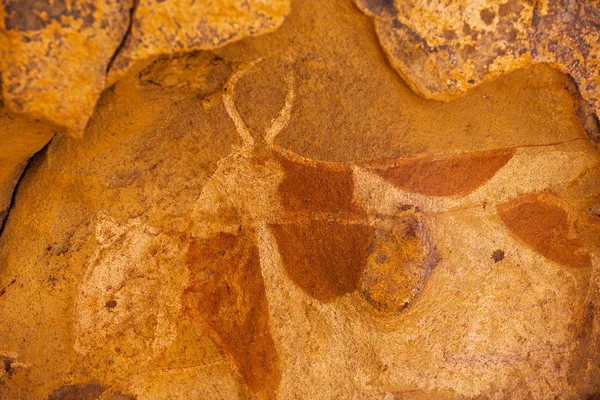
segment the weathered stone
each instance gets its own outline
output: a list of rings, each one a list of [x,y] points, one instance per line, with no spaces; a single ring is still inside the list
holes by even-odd
[[[471,0],[467,1],[441,0],[432,1],[418,0],[355,0],[362,10],[375,18],[376,29],[381,43],[394,67],[416,92],[427,98],[447,101],[482,83],[503,74],[534,63],[547,63],[573,77],[583,97],[590,105],[596,116],[600,115],[600,65],[597,61],[600,57],[600,8],[595,0],[576,1],[556,0],[541,1],[519,0]],[[598,140],[596,127],[594,138]]]
[[[350,0],[296,2],[291,14],[277,31],[210,51],[160,57],[136,74],[126,74],[102,94],[83,141],[59,136],[29,164],[0,240],[0,358],[6,365],[0,388],[4,397],[42,399],[54,396],[96,396],[100,399],[341,399],[588,398],[600,392],[599,333],[600,154],[582,129],[570,79],[544,64],[505,74],[448,103],[426,100],[414,94],[388,65],[370,21]]]
[[[3,78],[2,91],[6,105],[13,112],[25,114],[32,118],[41,119],[63,128],[73,136],[81,136],[93,111],[100,92],[132,68],[137,72],[158,56],[194,50],[215,48],[239,39],[271,31],[280,26],[290,9],[289,0],[251,1],[189,1],[185,3],[168,0],[119,1],[115,0],[37,1],[4,0],[0,5],[0,70]]]
[[[0,227],[2,226],[7,215],[10,207],[14,189],[26,166],[30,157],[42,148],[50,139],[54,133],[48,126],[42,123],[28,120],[22,116],[9,113],[0,103],[0,216]]]
[[[30,118],[42,119],[65,129],[73,135],[81,135],[93,111],[100,92],[104,89],[107,69],[115,51],[126,33],[132,0],[80,0],[74,1],[56,0],[50,1],[30,0],[26,1],[12,0],[3,0],[0,5],[0,68],[2,76],[2,90],[5,106],[15,113],[27,114]]]
[[[248,1],[236,0],[215,1],[205,0],[198,1],[190,0],[183,1],[173,0],[141,0],[136,5],[130,32],[111,67],[108,81],[112,83],[132,68],[134,73],[142,69],[158,56],[191,51],[212,49],[242,38],[272,31],[283,23],[284,17],[290,13],[290,0],[252,0]]]

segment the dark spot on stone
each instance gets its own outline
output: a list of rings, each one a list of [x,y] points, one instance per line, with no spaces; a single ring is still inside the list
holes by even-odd
[[[376,262],[379,264],[383,264],[388,260],[388,256],[384,253],[379,253],[376,259]]]
[[[16,279],[13,279],[6,287],[1,290],[0,291],[0,297],[4,295],[9,287],[16,283]]]
[[[105,388],[97,382],[91,382],[87,384],[71,385],[64,386],[54,391],[48,396],[48,400],[97,400],[102,393],[104,392]]]
[[[475,80],[474,79],[470,79],[469,78],[468,83],[473,85],[474,83],[475,85]]]
[[[523,7],[519,4],[517,0],[509,0],[504,4],[499,5],[498,13],[500,17],[504,17],[510,14],[519,14],[521,11]]]
[[[117,305],[117,301],[115,300],[110,300],[105,303],[105,306],[110,309],[115,308]]]
[[[497,250],[493,252],[492,257],[495,263],[496,263],[504,259],[505,254],[504,251],[500,250]]]
[[[217,254],[221,256],[225,256],[226,252],[225,250],[221,249],[220,248],[217,252]]]
[[[5,25],[7,30],[28,31],[34,31],[43,29],[54,21],[64,26],[63,18],[70,18],[83,21],[82,28],[91,26],[94,21],[93,17],[96,7],[92,2],[81,2],[68,6],[66,0],[55,0],[51,2],[44,0],[31,0],[27,1],[13,0],[4,0],[5,12]]]
[[[495,13],[488,9],[484,9],[480,12],[480,16],[483,21],[488,25],[490,25],[493,21],[495,17]]]
[[[367,10],[374,15],[378,17],[382,17],[396,15],[397,11],[394,4],[394,0],[360,0],[359,2],[363,8]]]
[[[217,63],[208,73],[205,79],[204,92],[203,94],[206,96],[219,91],[224,87],[226,83],[228,78],[232,74],[232,69],[230,64],[215,60]]]
[[[12,360],[7,358],[3,360],[4,365],[4,369],[8,378],[10,378],[17,372],[13,369],[12,368]]]
[[[462,49],[463,52],[465,56],[469,57],[470,56],[475,52],[475,48],[471,45],[465,45]]]
[[[463,34],[468,35],[470,35],[472,31],[470,25],[469,25],[465,22],[462,29]]]
[[[413,208],[413,206],[409,204],[405,204],[400,207],[401,212],[402,211],[407,211]]]
[[[535,2],[534,0],[534,5],[532,15],[532,19],[531,24],[534,28],[535,27],[539,24],[540,19],[539,16],[539,1],[537,0]]]
[[[451,40],[456,39],[456,34],[455,32],[451,30],[445,29],[444,32],[444,38],[448,40]]]

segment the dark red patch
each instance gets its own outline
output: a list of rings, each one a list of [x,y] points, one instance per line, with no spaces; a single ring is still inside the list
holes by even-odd
[[[358,289],[360,285],[360,279],[365,267],[367,259],[367,250],[370,240],[372,228],[368,225],[352,224],[343,224],[338,222],[322,221],[311,221],[305,224],[296,223],[273,225],[271,227],[277,242],[284,266],[291,280],[303,290],[312,297],[320,301],[327,302]]]
[[[348,168],[332,169],[319,165],[311,166],[289,160],[275,152],[275,157],[282,166],[285,172],[283,181],[278,188],[285,211],[296,212],[300,211],[323,212],[357,212],[358,210],[352,201],[354,186],[352,171]]]
[[[237,235],[226,233],[219,233],[209,239],[194,239],[190,245],[187,255],[187,263],[191,276],[189,285],[182,296],[183,313],[186,317],[198,324],[209,329],[227,357],[231,358],[248,387],[260,398],[274,398],[281,377],[278,367],[278,359],[273,339],[270,333],[268,307],[263,279],[261,274],[259,256],[253,232],[241,232]]]
[[[504,259],[505,253],[503,250],[495,250],[492,254],[492,258],[494,261],[496,263]]]
[[[515,155],[515,149],[500,149],[490,151],[462,154],[442,159],[420,158],[400,160],[396,161],[393,166],[385,167],[370,165],[377,173],[400,189],[431,196],[444,196],[467,195],[471,193],[490,179]]]
[[[571,228],[567,212],[561,207],[559,199],[554,196],[546,194],[529,194],[511,200],[497,207],[499,214],[506,226],[520,239],[539,253],[553,261],[571,267],[591,267],[590,253],[585,248],[578,234],[570,232]]]

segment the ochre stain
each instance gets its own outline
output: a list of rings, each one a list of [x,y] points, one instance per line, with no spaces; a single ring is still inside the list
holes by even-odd
[[[499,215],[506,226],[520,239],[536,251],[552,261],[571,267],[587,267],[591,266],[590,254],[585,248],[578,233],[571,231],[571,226],[568,215],[565,209],[559,205],[560,201],[557,197],[549,194],[529,194],[518,197],[498,206]]]
[[[400,189],[410,192],[433,196],[464,196],[469,194],[493,177],[515,154],[516,149],[499,149],[490,151],[467,153],[441,159],[430,159],[432,158],[398,160],[390,167],[371,166],[377,173]]]
[[[317,212],[358,212],[357,208],[352,202],[354,186],[352,172],[349,168],[336,170],[328,168],[318,164],[314,166],[301,164],[287,159],[276,153],[274,155],[285,171],[284,179],[279,187],[279,191],[284,209],[290,212],[306,211]]]
[[[244,381],[257,397],[267,399],[274,398],[281,378],[278,366],[278,358],[273,339],[270,333],[268,307],[263,279],[261,274],[259,256],[253,232],[241,232],[237,235],[221,232],[208,239],[195,239],[191,242],[186,259],[187,265],[190,272],[190,284],[182,295],[183,315],[201,326],[208,328],[226,356],[231,358]]]
[[[360,285],[360,279],[365,267],[367,258],[367,250],[370,240],[372,229],[369,225],[353,224],[343,224],[339,222],[321,221],[311,221],[305,224],[294,223],[270,225],[277,242],[284,266],[291,280],[311,297],[323,302],[329,302],[345,294],[350,293],[358,289]]]

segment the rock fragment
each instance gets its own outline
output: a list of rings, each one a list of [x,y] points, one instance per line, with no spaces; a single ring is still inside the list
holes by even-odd
[[[6,107],[14,112],[45,120],[64,128],[71,134],[77,136],[81,135],[93,111],[98,97],[105,85],[106,70],[115,51],[121,42],[127,30],[131,0],[120,1],[116,0],[79,0],[75,1],[55,0],[49,2],[34,0],[27,1],[3,0],[0,4],[0,65],[3,80],[2,91]]]
[[[457,97],[473,87],[507,72],[535,63],[547,63],[570,75],[575,81],[584,100],[589,104],[596,115],[600,115],[600,28],[600,9],[596,1],[588,0],[573,2],[562,0],[534,1],[522,0],[470,0],[466,1],[444,0],[427,1],[423,0],[397,0],[393,1],[356,0],[359,7],[366,13],[374,17],[378,37],[393,66],[417,93],[427,98],[447,101]]]
[[[200,50],[213,49],[242,38],[272,31],[282,24],[285,17],[290,11],[290,0],[253,0],[249,1],[235,0],[215,1],[205,0],[198,1],[188,0],[183,2],[176,0],[141,0],[135,10],[130,33],[116,57],[109,74],[108,81],[112,83],[134,66],[134,71],[139,71],[159,55]]]

